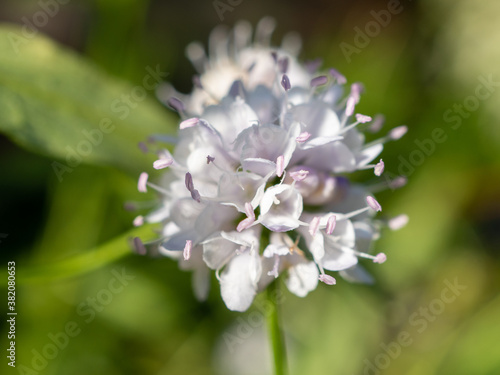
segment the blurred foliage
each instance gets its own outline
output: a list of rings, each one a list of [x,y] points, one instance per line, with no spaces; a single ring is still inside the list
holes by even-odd
[[[215,277],[208,302],[198,303],[191,292],[190,274],[179,270],[172,260],[142,258],[129,252],[129,240],[139,231],[142,236],[154,236],[153,228],[130,229],[134,214],[124,211],[123,202],[155,199],[136,193],[137,172],[150,162],[135,146],[150,134],[174,132],[176,118],[154,101],[153,91],[122,121],[110,108],[112,102],[142,83],[146,67],[160,65],[174,83],[188,91],[193,72],[183,55],[183,47],[193,39],[203,40],[219,20],[210,1],[195,7],[189,2],[130,0],[73,1],[63,5],[41,30],[52,39],[37,34],[14,54],[6,33],[15,31],[42,9],[37,1],[3,1],[0,19],[14,24],[0,27],[0,128],[6,137],[0,139],[2,228],[2,263],[17,261],[17,370],[12,370],[2,363],[2,373],[77,374],[266,374],[270,359],[263,324],[249,325],[260,311],[259,298],[250,313],[232,313],[223,306]],[[324,67],[335,66],[351,81],[362,81],[366,89],[359,108],[365,114],[385,113],[387,129],[405,122],[411,130],[401,141],[388,144],[383,154],[388,172],[394,175],[436,128],[442,128],[447,137],[417,164],[406,168],[410,183],[401,190],[377,194],[388,216],[406,212],[410,217],[409,226],[397,232],[386,231],[376,246],[390,258],[383,266],[367,265],[377,281],[373,287],[340,282],[334,287],[321,286],[304,300],[286,293],[282,307],[287,334],[292,374],[496,375],[500,373],[499,269],[500,223],[500,158],[498,89],[463,119],[460,127],[454,129],[443,114],[476,93],[479,75],[500,79],[497,60],[500,16],[495,1],[402,1],[403,10],[348,62],[338,45],[342,42],[354,43],[355,31],[374,19],[371,12],[387,9],[386,1],[275,1],[244,1],[226,14],[225,24],[245,17],[253,23],[266,14],[278,20],[278,36],[293,28],[304,36],[303,59],[324,57]],[[111,117],[117,128],[60,182],[53,170],[53,161],[66,162],[66,145],[75,148],[83,138],[81,129],[95,129],[102,117]],[[80,332],[38,371],[21,372],[20,364],[32,368],[34,358],[53,342],[50,337],[66,330],[68,322],[75,322]],[[442,293],[455,280],[465,287],[452,303],[443,303]],[[243,328],[251,330],[248,338],[231,346],[226,343],[224,334]],[[129,277],[116,294],[109,283],[124,271]],[[412,344],[395,349],[405,331]],[[7,327],[3,319],[1,342],[5,349]],[[384,347],[390,347],[394,356],[386,364]],[[2,292],[5,296],[6,272],[2,270]],[[378,362],[384,369],[369,369]]]
[[[157,132],[165,132],[168,127],[169,120],[156,103],[145,100],[147,89],[152,90],[167,75],[162,72],[158,73],[157,66],[146,67],[143,87],[135,87],[114,81],[70,53],[64,51],[46,39],[37,36],[31,39],[24,38],[22,28],[4,27],[0,29],[0,50],[4,51],[0,60],[0,110],[2,114],[0,125],[1,130],[19,144],[34,151],[65,159],[65,167],[58,165],[56,174],[63,178],[64,174],[80,164],[83,158],[88,163],[104,163],[137,172],[141,170],[147,159],[139,149],[131,146]]]

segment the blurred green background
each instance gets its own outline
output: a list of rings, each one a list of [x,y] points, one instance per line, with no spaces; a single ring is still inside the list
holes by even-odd
[[[190,273],[178,270],[176,263],[168,259],[149,259],[130,254],[127,241],[135,233],[152,237],[150,228],[131,230],[134,214],[123,209],[124,201],[147,200],[135,190],[138,172],[153,160],[136,151],[136,144],[152,133],[175,133],[176,116],[156,102],[151,90],[125,120],[113,119],[116,130],[60,180],[53,169],[53,161],[64,162],[65,146],[76,147],[82,138],[80,130],[108,115],[111,102],[141,84],[147,68],[159,66],[177,88],[188,93],[194,72],[184,55],[184,48],[192,39],[206,43],[209,30],[221,23],[213,1],[79,0],[56,2],[59,9],[43,7],[51,1],[3,0],[0,4],[0,21],[11,24],[1,29],[0,54],[0,125],[7,135],[0,136],[1,203],[2,317],[0,341],[3,354],[7,350],[7,261],[16,261],[17,281],[16,369],[9,368],[4,354],[0,365],[1,373],[38,374],[169,374],[269,374],[270,355],[258,305],[243,315],[225,309],[215,277],[208,302],[198,303],[191,292]],[[382,112],[387,118],[386,129],[402,124],[409,125],[409,132],[401,141],[388,144],[382,154],[388,176],[404,173],[410,178],[406,188],[377,194],[386,215],[409,214],[410,224],[398,232],[385,231],[376,248],[387,253],[389,261],[381,266],[365,264],[377,281],[372,287],[339,281],[336,287],[321,286],[304,300],[285,292],[282,308],[292,374],[500,375],[500,305],[499,290],[500,208],[500,2],[493,0],[400,1],[399,11],[386,22],[373,23],[380,11],[391,9],[395,1],[223,1],[235,5],[223,14],[223,24],[232,25],[241,18],[256,24],[265,14],[276,18],[275,46],[287,31],[298,31],[303,37],[302,60],[323,57],[324,67],[335,66],[352,82],[363,81],[366,89],[358,111],[371,115]],[[20,54],[13,53],[10,32],[20,32],[39,12],[54,13],[34,37],[16,41]],[[249,336],[240,342],[228,340],[240,331]],[[364,42],[357,36],[359,30],[372,34]],[[124,272],[128,277],[117,284],[111,281]],[[60,349],[50,351],[53,340],[59,340]],[[43,33],[60,47],[41,37]]]

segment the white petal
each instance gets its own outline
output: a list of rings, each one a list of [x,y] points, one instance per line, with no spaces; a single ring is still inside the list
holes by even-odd
[[[357,221],[353,223],[355,230],[355,237],[356,246],[357,250],[363,252],[368,253],[370,250],[370,246],[374,237],[374,230],[372,226],[367,223],[363,221]]]
[[[263,257],[261,260],[261,265],[262,269],[261,272],[261,276],[258,282],[258,286],[257,289],[259,292],[264,290],[269,284],[275,280],[275,276],[268,274],[268,273],[273,270],[275,261],[274,258],[269,258]],[[280,262],[280,266],[278,272],[279,274],[283,268],[283,262]]]
[[[214,233],[218,232],[226,224],[232,222],[238,218],[238,212],[234,208],[211,203],[199,214],[194,223],[194,228],[197,234],[197,240],[201,242]]]
[[[250,252],[250,263],[249,261],[250,273],[249,271],[250,278],[253,284],[256,286],[260,278],[262,270],[262,265],[258,250],[254,249],[251,249]]]
[[[270,161],[275,162],[280,155],[285,155],[285,167],[286,167],[296,146],[295,139],[298,125],[294,126],[288,131],[282,127],[275,125],[267,124],[269,125],[254,125],[240,133],[236,140],[234,150],[241,155],[242,165],[246,170],[245,161],[256,159],[264,159]]]
[[[239,212],[245,213],[245,203],[251,202],[253,208],[257,207],[264,190],[267,178],[252,173],[242,172],[235,173],[237,174],[227,173],[223,174],[218,184],[218,191],[217,195],[222,204],[233,206],[237,208]]]
[[[346,269],[351,267],[357,264],[358,258],[354,254],[342,251],[342,250],[331,248],[325,251],[325,255],[321,261],[323,267],[328,270],[334,271],[338,271]]]
[[[346,189],[346,194],[340,202],[336,202],[334,206],[330,210],[335,211],[342,213],[348,213],[366,207],[366,197],[369,193],[364,186],[356,185],[351,185],[349,189]],[[364,213],[356,216],[356,220],[359,220],[369,215],[369,213]]]
[[[341,141],[337,141],[332,143],[329,143],[323,146],[314,148],[304,155],[307,155],[303,165],[310,166],[318,170],[327,171],[331,171],[336,173],[354,171],[356,164],[354,155],[350,149]]]
[[[383,148],[383,144],[376,144],[359,152],[356,156],[356,164],[359,166],[364,166],[366,165],[376,158],[382,152]]]
[[[324,256],[325,255],[324,238],[322,234],[321,233],[317,233],[312,239],[310,243],[309,244],[309,249],[315,260],[317,261],[321,260]]]
[[[194,227],[195,221],[198,217],[205,207],[205,205],[197,202],[190,197],[177,200],[173,205],[170,214],[170,219],[178,226],[183,229],[190,229]],[[185,187],[183,188],[187,191]]]
[[[308,141],[301,146],[301,149],[304,150],[312,149],[313,148],[322,146],[330,143],[338,141],[343,140],[343,136],[332,136],[330,137],[317,137]]]
[[[374,279],[373,278],[365,269],[358,265],[355,266],[341,271],[338,273],[346,280],[352,282],[356,282],[368,284],[372,284],[374,283]]]
[[[365,140],[365,135],[354,128],[348,131],[343,134],[344,138],[343,143],[352,150],[356,153],[361,150]]]
[[[222,136],[227,144],[231,144],[236,138],[240,132],[258,122],[258,118],[254,111],[242,100],[237,98],[233,100],[225,100],[219,105],[207,107],[203,113],[202,117],[210,123]]]
[[[283,224],[297,227],[296,223],[302,213],[303,208],[302,197],[301,195],[293,186],[285,184],[271,186],[265,192],[262,198],[260,206],[261,208],[261,214],[259,217],[263,224],[267,222],[271,225],[282,219],[285,220]]]
[[[191,230],[187,230],[189,231],[184,231],[174,235],[160,245],[159,250],[161,254],[163,250],[176,251],[181,251],[184,249],[187,240],[192,240],[196,238],[196,233]]]
[[[294,86],[289,90],[288,95],[288,99],[289,103],[295,106],[306,103],[309,101],[311,94],[310,89],[306,89],[301,87]]]
[[[313,137],[326,137],[337,136],[340,130],[340,125],[338,117],[335,112],[324,103],[320,101],[316,101],[294,107],[292,111],[296,121],[304,123],[306,126],[304,130],[312,134]]]
[[[232,243],[251,248],[258,246],[259,242],[260,232],[260,227],[252,227],[240,232],[235,231],[227,232],[222,231],[221,236],[228,241],[232,242]]]
[[[342,216],[337,217],[337,223],[333,234],[325,237],[325,246],[330,246],[334,242],[351,248],[355,246],[355,242],[356,234],[354,226],[350,220],[344,220],[346,219],[339,220]],[[327,223],[325,218],[324,220],[325,224]]]
[[[263,257],[271,258],[275,255],[279,255],[281,256],[285,255],[290,254],[290,252],[289,247],[283,244],[274,244],[270,243],[265,249],[263,253]]]
[[[242,161],[242,166],[244,171],[249,171],[257,174],[261,176],[265,176],[270,173],[276,170],[276,163],[272,161],[266,159],[260,158],[247,158]]]
[[[195,296],[199,301],[203,301],[207,299],[210,286],[210,276],[209,269],[205,266],[194,269],[192,277],[193,288]]]
[[[274,203],[274,199],[277,195],[282,193],[290,188],[290,185],[280,184],[282,185],[276,185],[271,187],[266,190],[262,198],[260,205],[260,210],[261,215],[265,215],[271,208]]]
[[[267,87],[259,85],[254,91],[247,95],[246,100],[247,104],[254,110],[258,117],[261,123],[272,123],[276,116],[277,100],[270,89]]]
[[[228,309],[235,311],[245,311],[250,307],[256,294],[257,285],[254,281],[250,264],[252,260],[252,255],[248,252],[233,257],[220,277],[221,291],[221,295]]]
[[[302,203],[302,197],[296,189],[289,185],[277,185],[268,189],[264,194],[261,201],[261,214],[259,217],[259,222],[270,230],[280,232],[288,231],[296,228],[300,225],[299,218],[302,213],[303,206]]]
[[[217,270],[224,266],[231,258],[235,254],[238,247],[236,244],[232,243],[221,237],[209,240],[203,243],[203,259],[209,268]]]
[[[289,290],[296,295],[300,297],[305,297],[308,293],[316,288],[318,283],[318,279],[319,273],[317,268],[314,262],[309,262],[305,263],[299,263],[292,267],[288,271],[288,277],[286,280],[286,284]]]

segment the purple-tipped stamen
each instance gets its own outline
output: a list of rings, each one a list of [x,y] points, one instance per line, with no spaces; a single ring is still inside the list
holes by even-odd
[[[395,128],[390,131],[389,134],[390,139],[394,140],[398,140],[404,136],[407,132],[408,130],[407,126],[403,125]]]
[[[359,103],[361,94],[364,90],[364,88],[362,84],[358,82],[351,84],[351,91],[350,96],[354,98],[356,102],[356,104]]]
[[[321,58],[316,58],[316,59],[305,62],[305,67],[307,71],[311,74],[315,73],[321,66],[323,62]]]
[[[383,263],[387,260],[387,256],[383,253],[379,253],[374,257],[373,262],[376,263],[382,264]]]
[[[245,204],[245,212],[247,216],[247,218],[246,218],[239,223],[237,227],[237,231],[240,232],[246,229],[252,225],[255,221],[255,213],[251,203],[247,202]]]
[[[328,219],[326,227],[326,233],[330,236],[333,232],[336,226],[336,216],[332,214]]]
[[[185,185],[188,190],[189,191],[190,191],[192,199],[193,199],[199,203],[201,202],[201,197],[198,191],[194,187],[192,176],[188,171],[185,176]]]
[[[397,189],[402,187],[406,185],[408,180],[407,179],[405,176],[399,176],[397,177],[389,183],[389,188],[392,189]]]
[[[311,136],[311,134],[307,132],[303,132],[299,134],[300,135],[296,137],[296,141],[299,143],[303,143],[307,141]]]
[[[298,171],[290,172],[290,178],[291,176],[293,180],[297,182],[302,181],[308,176],[309,172],[310,171],[304,170],[300,170]]]
[[[320,219],[319,217],[314,217],[311,221],[309,225],[309,234],[314,237],[318,230],[319,229]]]
[[[245,205],[245,212],[248,218],[255,220],[255,214],[252,204],[248,202],[246,202]]]
[[[355,98],[351,96],[349,96],[349,98],[347,100],[345,114],[347,117],[351,116],[354,112],[354,110],[356,102]]]
[[[378,212],[378,211],[382,211],[382,207],[381,206],[375,198],[371,196],[367,196],[366,199],[366,201],[369,207]]]
[[[185,120],[181,122],[179,127],[181,130],[195,126],[199,123],[199,118],[194,117]]]
[[[133,221],[133,225],[136,227],[142,226],[144,223],[144,217],[141,215],[137,216]]]
[[[140,174],[138,182],[138,191],[141,192],[146,193],[147,191],[148,174],[149,173],[144,172]]]
[[[153,168],[158,170],[166,168],[172,165],[173,163],[173,159],[171,158],[163,158],[156,160],[153,164]]]
[[[339,72],[335,69],[334,68],[330,68],[329,72],[332,77],[336,79],[338,84],[342,85],[346,83],[347,83],[347,81],[345,77]]]
[[[373,121],[369,127],[368,130],[373,133],[375,133],[379,131],[382,127],[385,121],[385,117],[383,115],[379,114],[375,116]]]
[[[380,159],[380,162],[375,165],[374,170],[374,174],[377,176],[381,176],[382,172],[383,173],[385,166],[385,165],[382,159]]]
[[[369,116],[364,115],[360,114],[356,114],[355,117],[357,122],[362,123],[366,123],[372,121],[372,118]]]
[[[408,224],[409,218],[406,214],[402,214],[393,218],[388,221],[388,225],[391,230],[398,230],[402,228]]]
[[[319,281],[320,281],[328,285],[335,285],[336,283],[336,279],[333,277],[329,275],[325,274],[321,274],[320,276],[319,274]]]
[[[319,76],[312,79],[311,78],[310,84],[311,88],[327,84],[328,80],[328,77],[323,75],[324,76]]]
[[[184,248],[183,253],[184,260],[189,260],[191,256],[192,248],[193,245],[192,240],[186,240],[186,243]]]
[[[286,74],[283,74],[281,82],[281,84],[285,91],[289,91],[291,88],[291,86],[289,78]]]

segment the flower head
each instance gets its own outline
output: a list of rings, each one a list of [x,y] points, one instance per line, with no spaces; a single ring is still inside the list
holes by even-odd
[[[245,311],[251,304],[255,295],[283,273],[289,290],[301,297],[316,289],[318,281],[334,286],[336,279],[324,271],[338,271],[349,280],[366,281],[365,273],[358,264],[360,257],[382,264],[386,259],[385,254],[370,255],[371,243],[378,238],[382,221],[373,219],[382,206],[373,198],[371,187],[349,183],[348,173],[373,168],[377,177],[385,170],[383,160],[370,164],[382,151],[384,142],[402,137],[407,128],[397,128],[384,137],[365,144],[363,131],[372,120],[370,116],[354,113],[363,91],[362,85],[355,83],[346,89],[347,79],[334,69],[323,75],[317,64],[302,65],[296,60],[297,47],[270,48],[261,24],[257,29],[257,41],[251,43],[249,24],[241,23],[234,28],[232,37],[217,29],[210,37],[211,55],[207,57],[200,44],[189,45],[187,55],[200,72],[193,93],[168,101],[181,115],[178,138],[173,155],[165,150],[158,150],[158,158],[152,165],[164,175],[158,185],[148,182],[148,173],[141,174],[138,185],[140,192],[146,192],[146,186],[156,190],[162,198],[157,210],[134,221],[137,226],[145,222],[162,222],[161,239],[149,244],[135,243],[140,250],[155,248],[162,254],[179,260],[181,268],[195,271],[195,293],[200,299],[207,296],[210,269],[215,270],[220,283],[222,298],[230,310]],[[402,226],[392,220],[389,225],[394,227]]]

